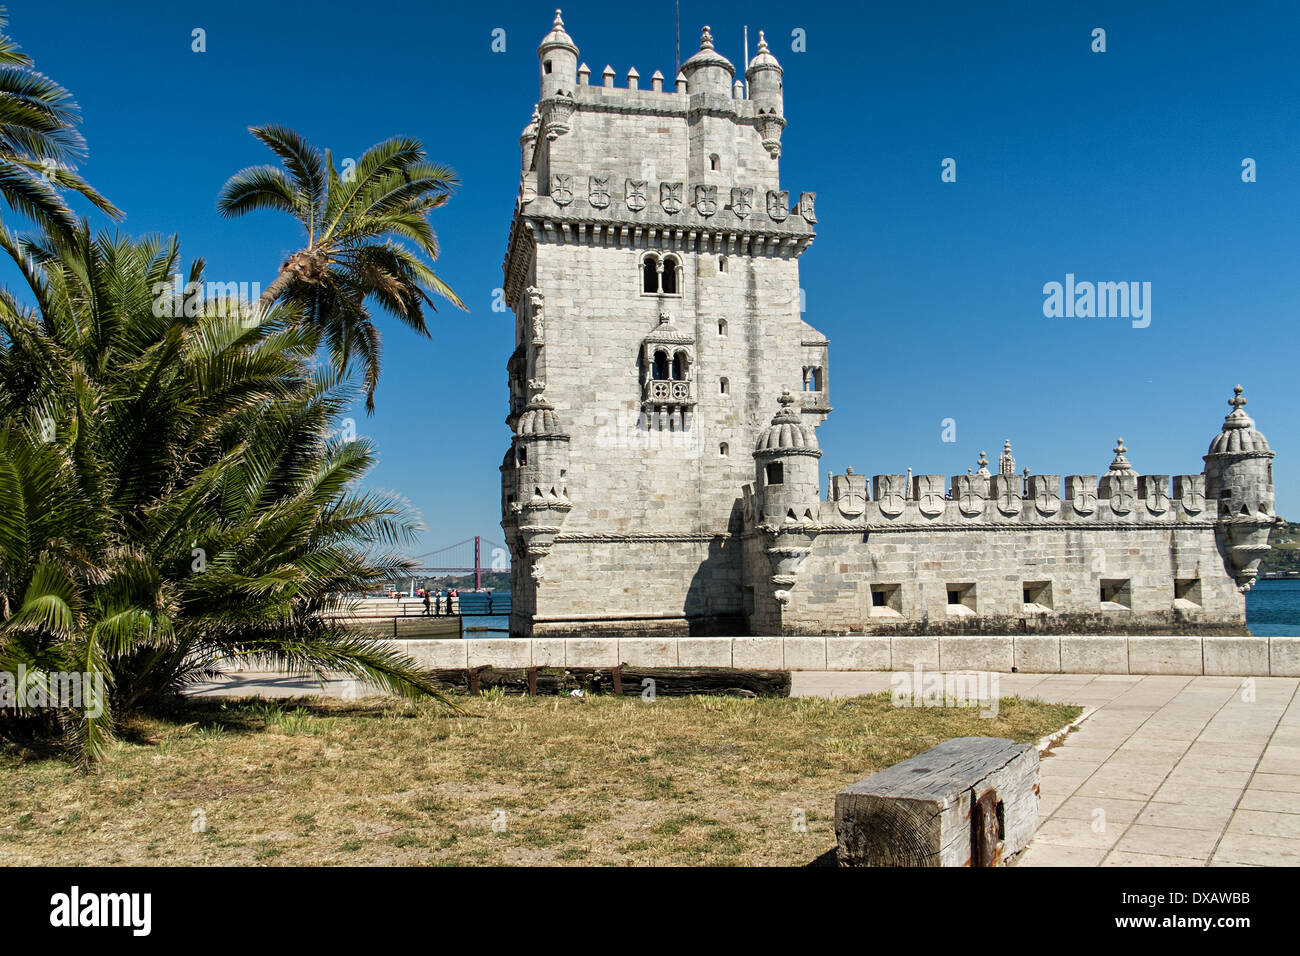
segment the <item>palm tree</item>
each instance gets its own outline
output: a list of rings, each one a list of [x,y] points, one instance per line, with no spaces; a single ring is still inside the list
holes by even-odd
[[[176,241],[92,236],[84,222],[68,237],[20,240],[0,230],[0,244],[22,272],[36,306],[28,308],[0,290],[0,670],[40,685],[56,672],[101,674],[107,689],[103,711],[60,712],[62,725],[86,760],[98,757],[112,738],[115,718],[159,701],[231,657],[267,661],[291,670],[343,672],[404,696],[439,695],[429,672],[385,645],[351,632],[338,621],[351,607],[341,595],[369,590],[411,565],[387,549],[410,545],[419,525],[399,499],[355,488],[375,459],[368,441],[336,439],[333,424],[357,393],[335,369],[311,370],[321,333],[281,306],[264,313],[250,302],[235,310],[215,299],[197,316],[155,304],[181,265]],[[202,263],[194,263],[187,277],[202,281]],[[0,714],[0,734],[14,723]]]
[[[32,68],[32,61],[2,32],[7,23],[7,10],[0,6],[0,195],[9,208],[29,219],[47,232],[69,234],[78,222],[60,192],[71,189],[114,218],[121,218],[121,212],[85,182],[75,171],[74,162],[85,157],[85,143],[77,128],[79,113],[67,90]]]
[[[370,298],[414,331],[429,338],[423,307],[435,308],[431,292],[464,309],[463,302],[429,265],[438,255],[438,242],[427,218],[431,212],[445,203],[459,183],[453,169],[427,161],[420,141],[398,136],[366,150],[349,176],[341,177],[328,150],[323,153],[289,128],[271,125],[249,129],[282,160],[282,166],[249,167],[233,175],[219,192],[218,209],[225,217],[237,217],[259,209],[275,209],[294,216],[305,231],[305,245],[285,261],[276,277],[259,298],[264,310],[278,301],[292,304],[306,323],[320,330],[336,368],[345,372],[354,358],[362,364],[367,411],[372,413],[380,365],[380,336],[366,304]]]

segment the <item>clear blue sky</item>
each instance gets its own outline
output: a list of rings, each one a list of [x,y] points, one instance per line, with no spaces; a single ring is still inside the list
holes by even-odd
[[[1277,451],[1278,510],[1288,516],[1300,506],[1296,325],[1300,224],[1300,9],[1288,1],[1233,7],[1210,3],[898,3],[859,9],[783,2],[705,3],[681,3],[683,59],[697,48],[701,24],[710,23],[720,52],[740,63],[742,26],[764,30],[786,71],[782,177],[789,190],[818,192],[819,238],[801,261],[809,321],[831,338],[831,416],[820,432],[824,471],[966,473],[983,447],[993,458],[1009,436],[1021,466],[1038,473],[1104,473],[1116,435],[1123,435],[1139,472],[1198,472],[1237,381],[1245,385],[1250,411]],[[463,177],[463,189],[433,219],[444,249],[437,269],[471,306],[469,317],[442,308],[430,343],[384,320],[384,370],[373,418],[356,411],[357,430],[377,439],[382,459],[371,483],[406,495],[427,521],[426,550],[476,534],[499,540],[498,466],[507,443],[505,362],[513,346],[511,317],[491,311],[517,186],[518,138],[538,95],[536,46],[551,24],[554,3],[231,0],[222,3],[10,1],[10,34],[81,103],[91,155],[82,172],[128,214],[127,232],[179,232],[186,257],[205,256],[210,279],[267,282],[300,238],[286,218],[268,212],[232,222],[217,217],[214,196],[231,172],[271,157],[245,130],[268,121],[292,126],[342,159],[396,133],[415,135]],[[565,23],[591,69],[672,73],[673,3],[567,3]],[[1142,330],[1121,319],[1045,319],[1043,285],[1071,273],[1088,280],[1152,282],[1152,323]],[[1107,53],[1090,52],[1092,28],[1107,30]],[[957,183],[939,181],[944,157],[957,159]],[[1258,182],[1241,182],[1242,158],[1257,160]],[[941,442],[942,419],[956,419],[957,443]],[[191,53],[192,29],[205,29],[207,53]],[[506,30],[506,53],[491,52],[492,30]],[[807,52],[791,52],[793,29],[806,30]]]

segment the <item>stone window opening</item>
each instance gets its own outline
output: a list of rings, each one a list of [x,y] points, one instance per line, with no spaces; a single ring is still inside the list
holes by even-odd
[[[641,294],[646,295],[680,295],[680,263],[674,255],[659,256],[655,253],[649,253],[643,258],[641,268]]]
[[[718,320],[718,335],[724,337],[727,335],[727,329],[728,325],[726,320]]]
[[[1199,578],[1182,578],[1175,580],[1174,593],[1174,606],[1179,609],[1190,610],[1199,609],[1201,605],[1201,582]]]
[[[869,615],[873,617],[900,617],[902,613],[901,584],[875,584],[870,587],[871,603]]]
[[[1132,599],[1131,582],[1126,579],[1102,579],[1099,586],[1100,594],[1100,600],[1104,608],[1110,610],[1132,610]]]
[[[644,260],[642,269],[643,275],[642,292],[646,294],[654,294],[658,292],[659,288],[658,265],[658,260],[653,257],[648,257]]]
[[[520,445],[518,453],[518,465],[521,467],[528,465],[527,456],[527,445]]]
[[[1022,585],[1023,610],[1028,613],[1044,613],[1053,610],[1051,581],[1024,581]]]
[[[977,610],[976,599],[976,587],[974,583],[948,583],[946,587],[947,604],[946,608],[948,615],[965,616],[974,616]]]
[[[725,275],[728,271],[728,258],[725,256],[719,256],[718,264],[719,272]]]
[[[729,395],[729,379],[724,377],[720,379],[720,394],[725,395]]]
[[[822,367],[816,366],[805,366],[803,369],[803,390],[818,392],[824,390],[824,371]]]
[[[673,357],[671,369],[671,377],[673,381],[683,381],[686,379],[687,361],[684,352],[677,352]]]
[[[544,63],[544,72],[548,75],[552,73],[552,61],[546,60]]]
[[[729,457],[729,447],[728,443],[724,442],[719,445],[719,451],[720,457]]]
[[[653,379],[663,381],[669,379],[669,362],[667,352],[660,350],[655,352],[652,373]]]
[[[717,153],[710,156],[710,169],[713,171],[720,171],[720,158]]]
[[[783,464],[779,462],[773,462],[766,465],[765,474],[767,485],[779,485],[783,484]]]

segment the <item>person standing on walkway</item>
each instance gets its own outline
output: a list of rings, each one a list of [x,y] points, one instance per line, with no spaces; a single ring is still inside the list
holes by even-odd
[[[425,589],[423,593],[423,616],[430,616],[430,595],[428,589]]]

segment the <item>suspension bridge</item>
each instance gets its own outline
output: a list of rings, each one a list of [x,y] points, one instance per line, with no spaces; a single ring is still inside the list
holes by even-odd
[[[474,574],[474,589],[481,589],[483,572],[508,572],[510,568],[510,553],[505,544],[476,536],[413,557],[420,564],[402,577],[415,579],[444,576],[451,574]]]

